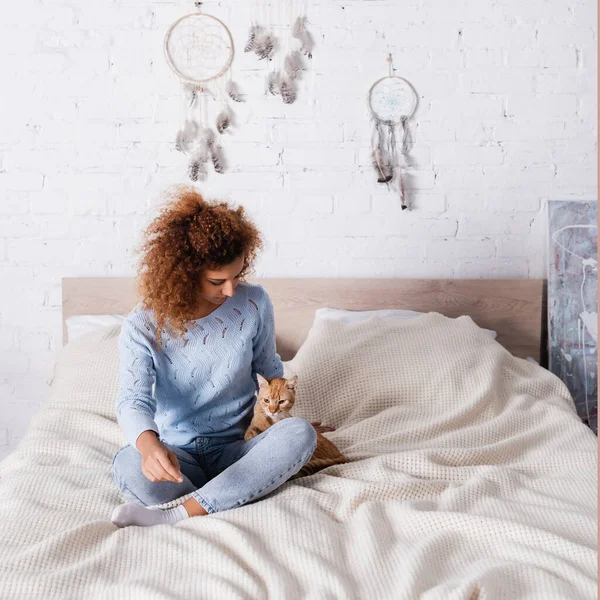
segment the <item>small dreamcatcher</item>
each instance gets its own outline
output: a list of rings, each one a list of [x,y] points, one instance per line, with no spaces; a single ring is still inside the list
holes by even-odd
[[[182,124],[176,138],[176,149],[189,156],[188,174],[192,181],[204,180],[207,175],[207,164],[212,163],[215,172],[224,173],[225,163],[220,138],[234,123],[234,114],[229,101],[242,102],[243,98],[231,76],[231,68],[234,52],[232,36],[225,24],[217,18],[197,12],[180,18],[167,31],[164,41],[164,52],[167,63],[180,79],[182,104]],[[199,11],[203,2],[195,2]]]
[[[377,174],[378,182],[397,186],[400,196],[402,211],[408,207],[406,198],[404,172],[407,166],[407,144],[408,122],[414,113],[417,105],[417,95],[413,87],[406,79],[393,75],[392,58],[391,54],[387,58],[389,65],[389,75],[378,80],[372,85],[368,93],[367,100],[372,117],[372,127],[371,154],[373,167]],[[398,153],[397,139],[401,139]]]
[[[305,0],[285,0],[274,3],[275,13],[267,15],[265,6],[261,3],[258,8],[254,6],[252,22],[244,51],[255,53],[259,59],[272,64],[266,80],[266,87],[269,93],[275,96],[280,95],[284,103],[291,104],[297,99],[297,88],[296,83],[302,76],[303,71],[307,68],[305,57],[311,59],[314,41],[307,27]],[[275,26],[269,20],[275,22]]]

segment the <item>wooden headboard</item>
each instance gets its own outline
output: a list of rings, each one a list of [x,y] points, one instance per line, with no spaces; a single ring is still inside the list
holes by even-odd
[[[468,314],[479,326],[497,331],[498,341],[516,356],[526,358],[530,356],[544,364],[545,317],[543,313],[543,280],[521,279],[252,279],[267,290],[274,305],[278,350],[283,360],[291,359],[304,341],[312,323],[316,309],[324,307],[341,308],[351,310],[402,309],[424,312],[434,311],[453,318]],[[127,314],[136,303],[135,280],[131,278],[64,278],[62,282],[63,300],[63,343],[67,342],[66,318],[75,315]]]

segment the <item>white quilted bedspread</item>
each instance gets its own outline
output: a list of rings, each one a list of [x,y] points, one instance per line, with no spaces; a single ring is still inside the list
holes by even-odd
[[[116,528],[108,518],[121,498],[110,477],[111,456],[126,442],[116,422],[113,408],[118,382],[117,327],[84,336],[65,347],[59,357],[51,392],[16,450],[0,464],[0,599],[56,598],[191,599],[407,599],[474,600],[535,598],[576,600],[597,598],[597,439],[578,419],[565,386],[554,376],[537,365],[513,357],[466,317],[451,319],[432,313],[408,321],[371,319],[358,324],[318,321],[295,359],[286,364],[287,373],[300,375],[296,415],[339,427],[330,437],[354,462],[285,484],[266,499],[228,512],[185,520],[175,526]]]

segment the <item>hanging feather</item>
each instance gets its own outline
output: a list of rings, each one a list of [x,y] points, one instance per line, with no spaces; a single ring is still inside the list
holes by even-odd
[[[186,99],[188,103],[188,107],[191,107],[198,98],[198,94],[202,91],[201,87],[193,84],[184,84],[183,88],[185,93]]]
[[[280,71],[272,71],[269,75],[267,79],[267,87],[269,92],[273,95],[277,95],[281,93],[281,75]]]
[[[394,175],[393,158],[389,150],[389,141],[386,149],[386,136],[384,127],[382,122],[377,119],[373,119],[373,127],[371,144],[372,148],[371,157],[372,164],[378,178],[378,183],[387,183],[391,181]]]
[[[237,84],[231,80],[227,83],[226,90],[229,97],[236,102],[244,102],[244,101],[240,94]]]
[[[291,79],[295,79],[299,77],[304,67],[301,54],[297,51],[293,51],[285,58],[284,65],[284,69],[287,74]]]
[[[258,34],[260,29],[260,25],[251,25],[249,32],[249,36],[246,43],[244,47],[244,52],[252,52],[255,48],[256,38]]]
[[[292,81],[291,81],[284,77],[281,83],[281,93],[283,100],[284,104],[292,104],[296,99],[296,93],[294,89]]]
[[[230,114],[228,110],[223,110],[218,116],[216,125],[217,131],[222,135],[226,129],[231,125],[231,118]]]
[[[190,161],[188,168],[188,174],[189,178],[193,181],[203,180],[207,177],[207,172],[201,156],[195,154]]]
[[[207,148],[210,149],[213,147],[215,140],[215,135],[211,128],[204,128],[204,137],[206,144]]]
[[[224,173],[225,168],[225,164],[223,155],[220,147],[215,145],[211,146],[211,157],[213,165],[215,172],[220,173],[220,174]]]
[[[260,60],[265,59],[271,59],[275,49],[276,39],[271,33],[267,33],[255,39],[254,46],[254,53],[258,56]]]
[[[185,123],[183,128],[177,133],[175,145],[178,151],[187,152],[197,135],[199,127],[195,121],[188,119]]]
[[[403,178],[401,173],[400,170],[398,175],[399,183],[400,195],[401,205],[401,209],[404,210],[408,208],[406,201],[405,188]]]
[[[298,17],[294,23],[294,24],[292,28],[292,36],[297,39],[300,39],[301,33],[304,28],[305,21],[305,17]]]
[[[310,58],[312,58],[312,51],[314,47],[314,41],[311,35],[306,28],[306,21],[305,17],[298,17],[292,29],[292,36],[300,41],[301,47],[301,51]]]
[[[388,160],[380,148],[375,148],[372,152],[372,163],[374,168],[378,175],[377,183],[388,183],[393,177],[393,170]]]
[[[408,208],[407,204],[406,193],[403,174],[404,170],[407,166],[408,163],[407,158],[408,149],[407,142],[407,136],[408,132],[407,123],[408,118],[405,116],[401,116],[402,137],[402,141],[399,154],[400,158],[398,172],[398,180],[401,204],[402,211]]]

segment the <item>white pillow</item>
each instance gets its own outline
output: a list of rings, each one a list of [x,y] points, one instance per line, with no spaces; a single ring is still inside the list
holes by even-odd
[[[111,314],[113,315],[80,315],[68,317],[66,320],[67,333],[68,341],[70,342],[86,334],[100,330],[110,326],[122,324],[126,317],[125,315]]]
[[[327,308],[321,308],[316,311],[315,320],[336,320],[345,323],[354,323],[363,321],[373,317],[403,319],[411,319],[427,313],[398,309],[389,309],[366,311],[353,311],[341,309]],[[486,332],[495,340],[497,336],[497,332],[492,330],[481,328]]]

